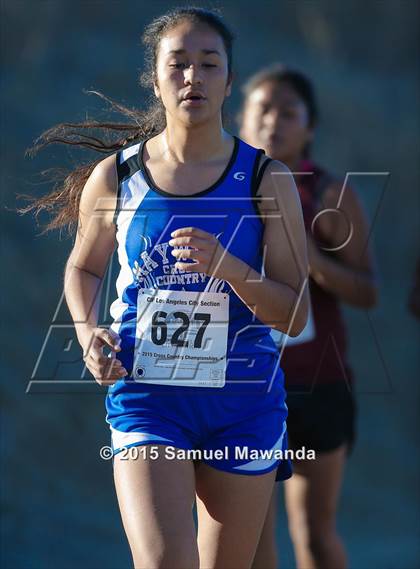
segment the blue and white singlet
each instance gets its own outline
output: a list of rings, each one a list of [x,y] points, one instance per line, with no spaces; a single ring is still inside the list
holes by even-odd
[[[190,195],[175,195],[158,188],[152,181],[143,162],[144,141],[117,151],[118,203],[114,218],[117,228],[118,254],[120,269],[116,284],[118,297],[111,305],[112,328],[121,338],[121,351],[116,354],[129,374],[108,389],[106,408],[114,454],[132,446],[151,444],[206,451],[205,462],[218,469],[243,474],[260,474],[279,467],[277,479],[291,476],[290,461],[280,458],[287,446],[285,391],[278,350],[271,336],[271,328],[258,319],[226,281],[198,272],[186,272],[175,268],[176,259],[171,253],[171,232],[182,227],[196,227],[215,235],[226,250],[261,274],[263,258],[262,242],[264,227],[256,203],[257,171],[262,152],[234,136],[234,151],[220,179],[207,189]],[[223,451],[222,459],[209,456],[218,449]]]

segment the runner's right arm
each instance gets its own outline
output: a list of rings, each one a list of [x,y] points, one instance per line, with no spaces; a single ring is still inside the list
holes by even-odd
[[[66,265],[64,279],[64,287],[65,297],[75,326],[78,339],[83,351],[83,357],[90,372],[101,385],[109,383],[104,381],[105,376],[111,383],[127,374],[118,360],[104,355],[101,349],[106,345],[114,351],[118,350],[118,336],[111,331],[98,327],[98,315],[102,280],[115,246],[116,227],[113,220],[116,203],[117,178],[114,154],[104,159],[94,168],[83,189],[80,200],[78,225],[75,242]]]

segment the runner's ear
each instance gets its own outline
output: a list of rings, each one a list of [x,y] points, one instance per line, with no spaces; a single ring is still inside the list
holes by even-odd
[[[232,84],[234,76],[233,72],[231,72],[228,77],[228,78],[225,90],[225,97],[229,97],[231,94],[232,88]]]
[[[153,73],[153,85],[154,93],[157,99],[160,99],[160,90],[155,73]]]

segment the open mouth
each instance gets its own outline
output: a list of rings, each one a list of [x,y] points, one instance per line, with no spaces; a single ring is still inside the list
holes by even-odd
[[[204,106],[205,102],[205,98],[199,95],[190,95],[182,99],[182,106],[192,109],[195,108],[200,108]]]
[[[182,102],[190,104],[198,104],[205,100],[205,97],[199,92],[189,92],[182,98]]]

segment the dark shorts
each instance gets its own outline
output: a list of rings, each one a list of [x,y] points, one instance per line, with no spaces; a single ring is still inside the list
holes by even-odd
[[[315,386],[312,391],[306,386],[293,385],[293,389],[288,389],[286,402],[288,407],[288,416],[287,420],[289,448],[295,450],[305,447],[306,451],[313,449],[316,455],[324,452],[328,452],[336,449],[343,444],[347,443],[347,457],[351,454],[355,440],[355,421],[357,409],[353,391],[343,382]],[[278,475],[276,480],[281,479]]]

